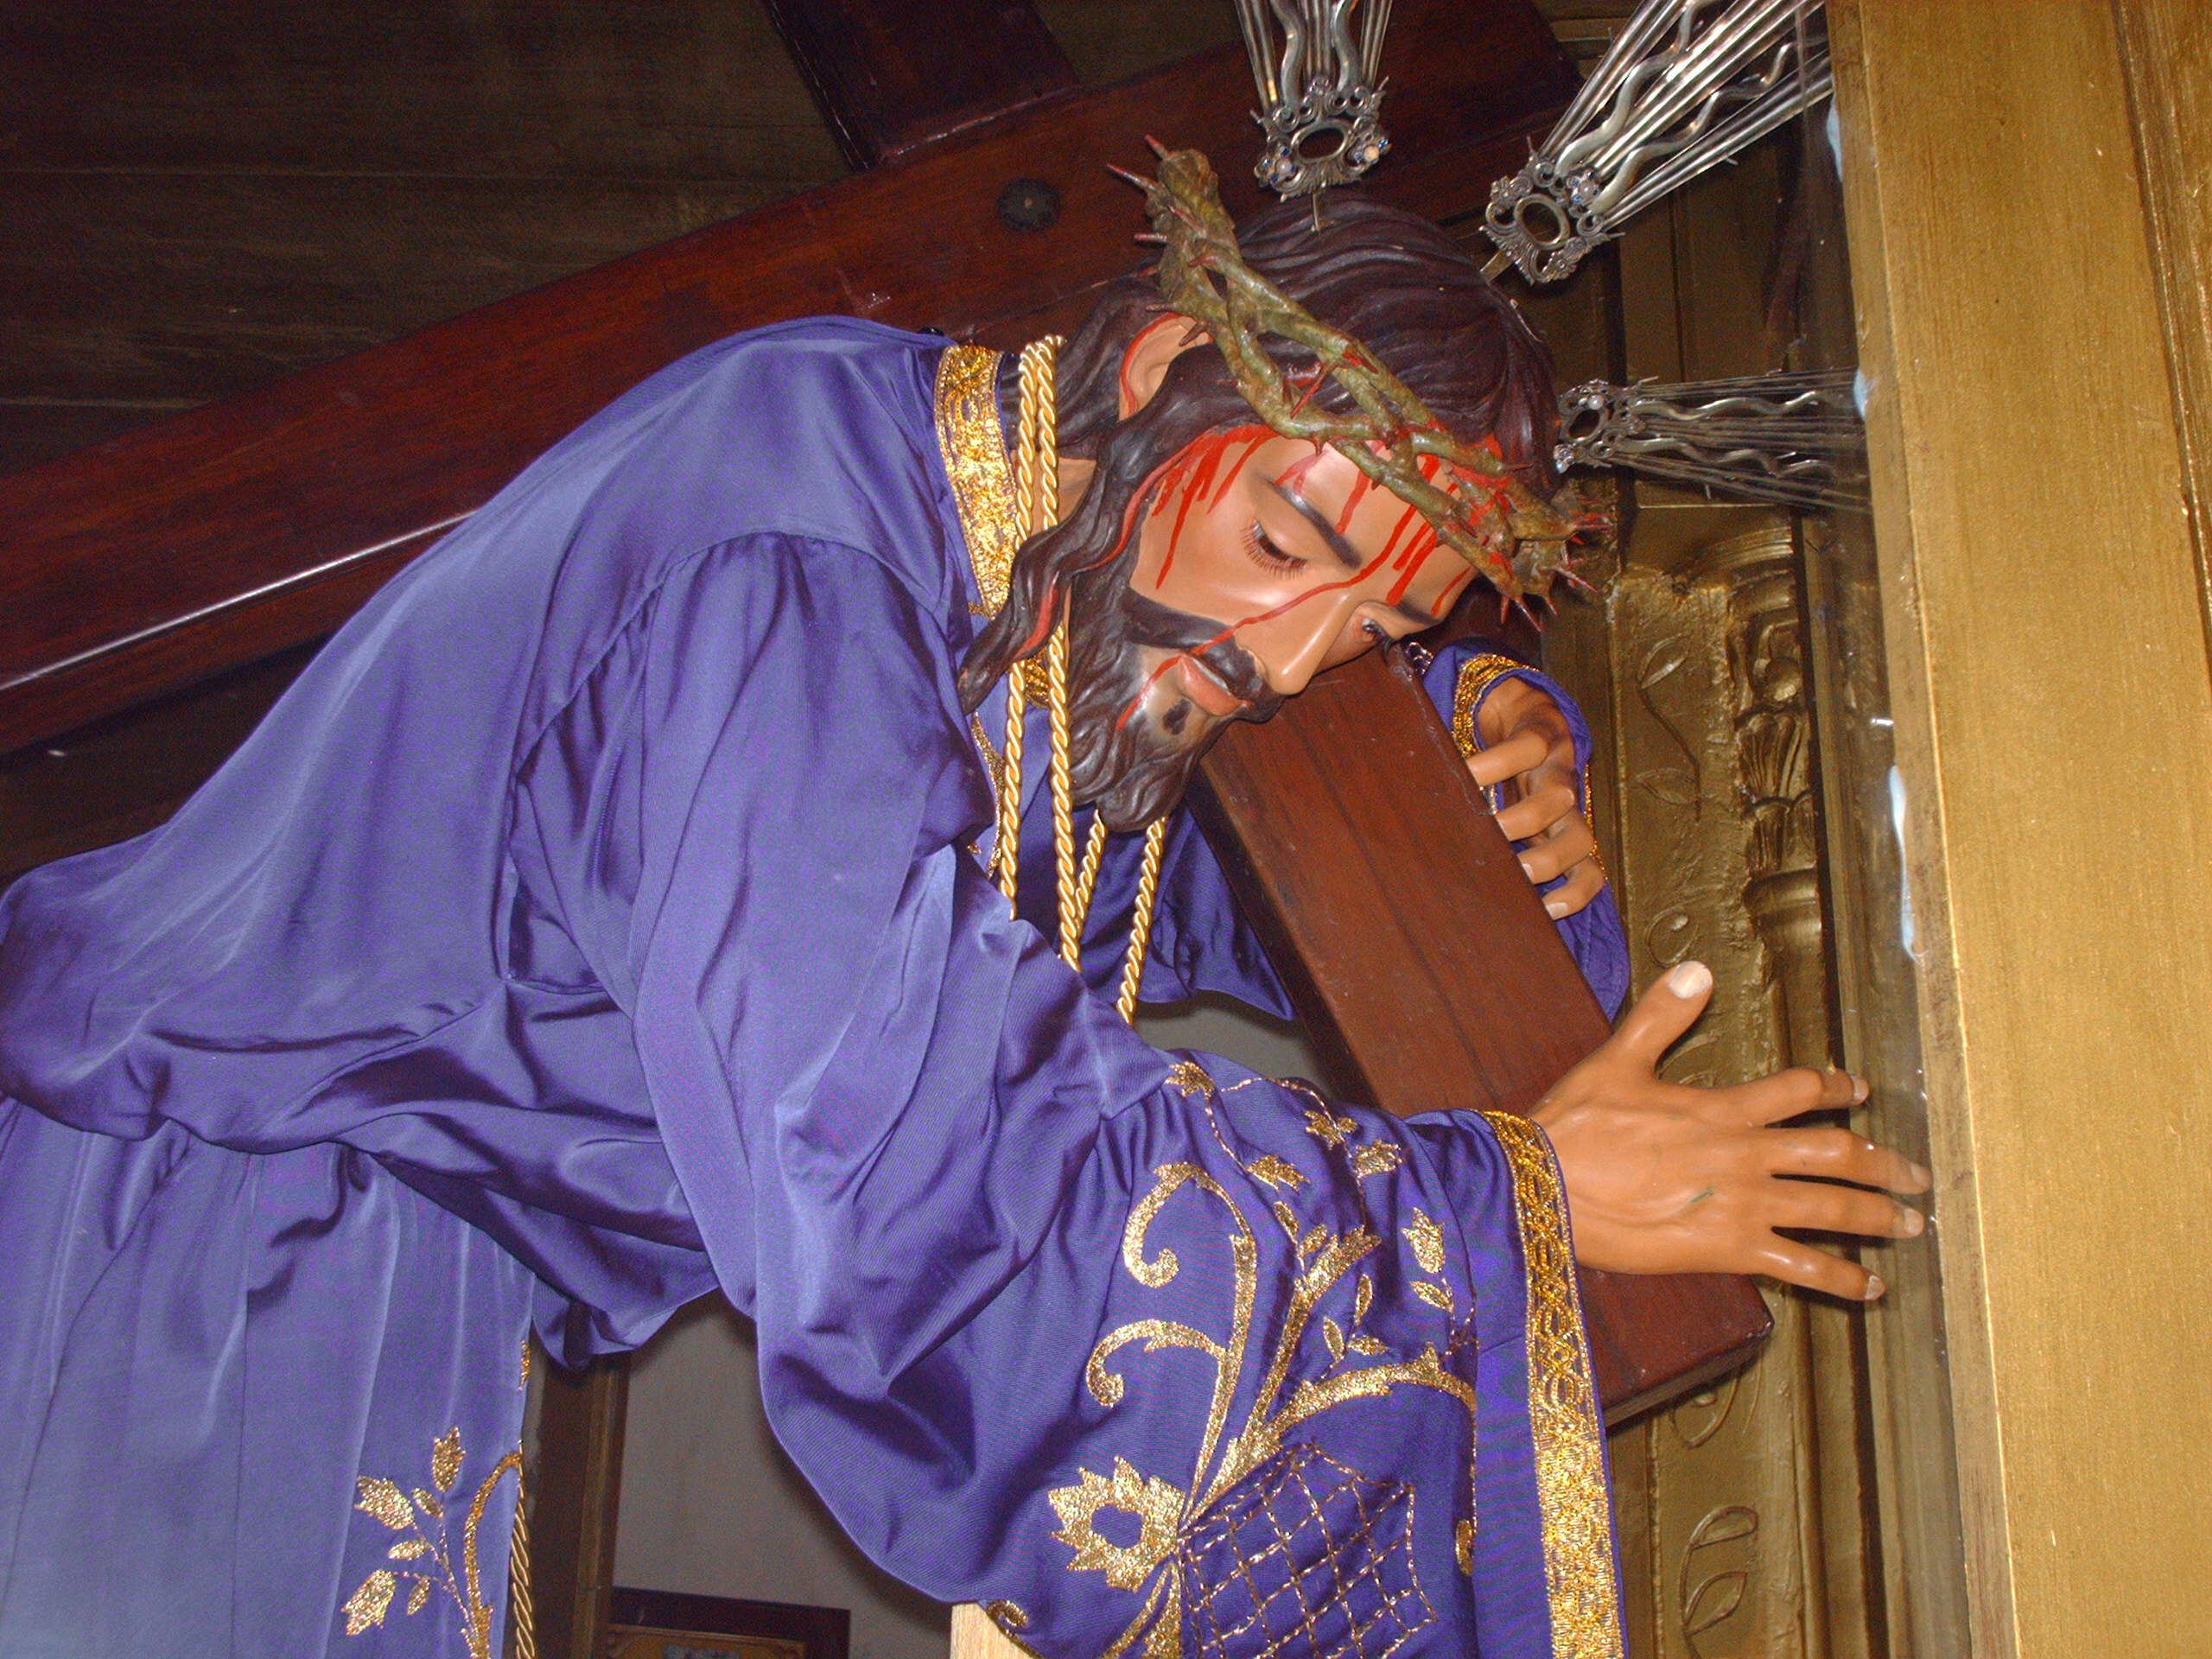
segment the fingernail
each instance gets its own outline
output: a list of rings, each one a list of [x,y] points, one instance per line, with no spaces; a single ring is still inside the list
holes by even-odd
[[[1868,1098],[1870,1092],[1870,1083],[1863,1077],[1853,1077],[1853,1100],[1854,1104],[1861,1103]]]
[[[1885,1287],[1882,1280],[1878,1276],[1870,1275],[1864,1294],[1864,1299],[1870,1302],[1878,1299],[1883,1294]]]
[[[1547,914],[1554,920],[1560,918],[1567,915],[1569,908],[1567,901],[1556,897],[1546,899],[1544,906]]]
[[[1519,861],[1526,877],[1533,882],[1538,879],[1529,861],[1524,859]]]
[[[1905,1211],[1905,1218],[1903,1225],[1904,1236],[1917,1236],[1924,1231],[1927,1224],[1925,1216],[1920,1211],[1908,1208]]]
[[[1916,1179],[1924,1185],[1932,1185],[1932,1175],[1929,1170],[1915,1163],[1911,1167],[1911,1172]]]
[[[1713,976],[1709,969],[1700,962],[1692,960],[1682,963],[1672,969],[1668,976],[1669,989],[1676,996],[1686,999],[1700,995],[1709,989],[1713,983]]]

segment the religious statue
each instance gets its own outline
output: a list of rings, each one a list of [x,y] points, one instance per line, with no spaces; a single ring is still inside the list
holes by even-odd
[[[1659,1084],[1652,1066],[1701,1008],[1711,976],[1677,967],[1535,1116],[1390,1118],[1139,1038],[1116,1006],[1214,988],[1280,1009],[1282,991],[1177,802],[1197,758],[1229,721],[1262,719],[1326,665],[1428,628],[1478,580],[1513,598],[1559,573],[1578,525],[1548,470],[1555,397],[1543,346],[1449,238],[1418,219],[1350,198],[1272,210],[1232,232],[1199,157],[1176,155],[1152,188],[1160,269],[1112,286],[1065,349],[1012,357],[840,318],[734,336],[656,374],[557,444],[340,630],[224,769],[160,830],[26,875],[0,903],[0,1653],[488,1656],[499,1647],[529,1332],[565,1366],[640,1344],[680,1305],[718,1289],[758,1325],[763,1398],[781,1442],[868,1554],[932,1597],[969,1602],[1044,1656],[1619,1653],[1605,1460],[1572,1268],[1759,1271],[1848,1297],[1879,1294],[1858,1266],[1774,1230],[1910,1234],[1923,1173],[1841,1129],[1767,1126],[1856,1096],[1848,1077],[1799,1072],[1711,1092]],[[1428,673],[1483,784],[1514,785],[1501,820],[1608,1006],[1625,992],[1625,955],[1579,804],[1588,734],[1559,688],[1510,657],[1456,645]]]

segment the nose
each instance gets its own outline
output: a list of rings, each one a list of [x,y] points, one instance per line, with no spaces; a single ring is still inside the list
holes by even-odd
[[[1357,654],[1365,643],[1358,614],[1366,598],[1355,589],[1316,594],[1270,619],[1237,630],[1236,642],[1259,663],[1273,691],[1286,696],[1300,694],[1320,670]]]

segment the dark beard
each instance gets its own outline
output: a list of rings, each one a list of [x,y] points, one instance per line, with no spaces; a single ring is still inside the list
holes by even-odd
[[[1128,581],[1135,560],[1128,556],[1078,580],[1070,614],[1070,683],[1071,779],[1075,800],[1093,804],[1111,831],[1133,831],[1163,816],[1179,802],[1192,771],[1227,723],[1210,720],[1186,701],[1178,703],[1160,721],[1141,709],[1117,729],[1116,722],[1141,692],[1149,671],[1140,652],[1142,646],[1187,654],[1200,662],[1249,706],[1234,718],[1262,721],[1272,715],[1283,699],[1269,687],[1257,661],[1231,639],[1208,644],[1224,632],[1222,623],[1164,607],[1134,592]]]

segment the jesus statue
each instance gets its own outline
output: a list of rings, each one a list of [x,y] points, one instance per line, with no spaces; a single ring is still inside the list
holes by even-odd
[[[1862,1268],[1779,1231],[1910,1235],[1925,1173],[1842,1128],[1788,1123],[1864,1093],[1847,1075],[1797,1071],[1711,1091],[1661,1083],[1653,1068],[1704,1006],[1710,974],[1675,967],[1527,1120],[1449,1110],[1401,1121],[1138,1036],[1128,1007],[1211,990],[1287,1012],[1282,989],[1179,803],[1196,761],[1230,721],[1263,720],[1327,666],[1432,628],[1476,582],[1511,597],[1548,581],[1577,525],[1548,467],[1554,395],[1544,347],[1446,235],[1416,218],[1347,198],[1227,226],[1201,159],[1173,156],[1153,190],[1160,268],[1112,285],[1065,346],[1007,356],[844,318],[793,322],[728,339],[656,374],[546,453],[339,631],[232,759],[161,829],[22,877],[0,915],[0,1655],[488,1659],[502,1643],[529,1333],[565,1367],[639,1345],[683,1304],[717,1291],[757,1325],[762,1393],[777,1437],[858,1545],[886,1569],[1052,1659],[1405,1654],[1604,1656],[1622,1651],[1603,1444],[1573,1269],[1756,1272],[1854,1300],[1880,1294]],[[1442,650],[1427,675],[1578,960],[1608,1007],[1625,995],[1626,955],[1580,806],[1588,732],[1559,687],[1491,647]]]

